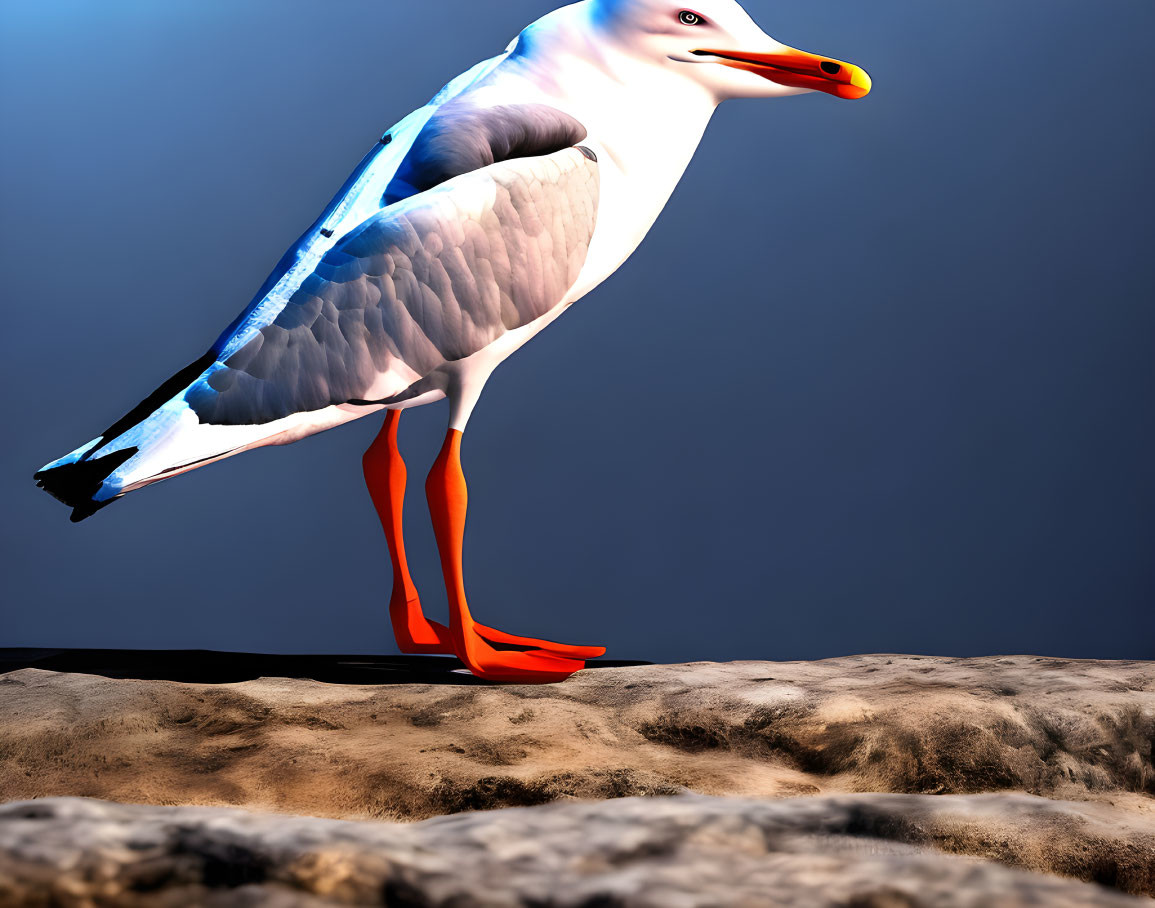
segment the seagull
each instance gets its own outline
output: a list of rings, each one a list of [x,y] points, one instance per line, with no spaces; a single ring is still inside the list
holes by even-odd
[[[249,304],[201,358],[179,371],[93,440],[41,468],[33,478],[81,520],[129,492],[253,448],[284,444],[383,410],[384,425],[362,459],[366,483],[386,537],[394,574],[388,614],[401,652],[453,654],[476,676],[495,681],[544,684],[565,679],[606,650],[510,634],[476,622],[468,605],[461,561],[468,493],[461,462],[461,437],[486,381],[499,364],[617,270],[644,239],[684,172],[718,104],[730,98],[777,97],[817,91],[845,99],[863,98],[872,87],[869,76],[856,65],[787,47],[765,34],[735,0],[697,0],[693,9],[672,0],[582,0],[551,12],[524,28],[504,52],[467,70],[382,135],[319,217],[286,253]],[[407,472],[396,442],[401,411],[443,399],[449,401],[447,438],[424,484],[450,606],[448,626],[426,617],[406,560],[401,522]]]

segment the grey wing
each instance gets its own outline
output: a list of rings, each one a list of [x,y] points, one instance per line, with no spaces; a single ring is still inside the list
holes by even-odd
[[[186,400],[203,424],[262,424],[296,413],[352,402],[402,400],[407,390],[443,365],[477,353],[506,333],[536,319],[563,302],[583,266],[596,219],[599,183],[596,161],[573,147],[546,156],[509,159],[463,175],[390,206],[360,225],[329,251],[275,320],[222,362],[216,364],[186,392]]]

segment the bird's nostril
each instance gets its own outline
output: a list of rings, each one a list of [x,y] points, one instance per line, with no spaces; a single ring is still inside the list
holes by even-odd
[[[825,73],[833,75],[839,73],[841,69],[840,64],[829,61],[823,61],[820,65],[820,67]]]

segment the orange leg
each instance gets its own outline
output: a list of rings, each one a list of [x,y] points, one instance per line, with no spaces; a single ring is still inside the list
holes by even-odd
[[[400,410],[388,410],[381,431],[363,457],[363,469],[367,485],[386,537],[393,569],[393,585],[389,605],[389,612],[397,645],[404,654],[455,654],[456,650],[449,628],[424,616],[418,593],[408,568],[404,545],[402,520],[407,471],[397,445]],[[525,649],[543,649],[571,659],[582,660],[603,655],[604,647],[575,646],[513,635],[474,622],[474,631],[490,642]]]
[[[367,486],[385,533],[393,569],[393,585],[389,605],[389,612],[397,645],[402,653],[454,653],[445,625],[430,621],[423,614],[419,597],[408,568],[404,547],[402,520],[407,471],[397,445],[397,435],[400,410],[388,410],[380,433],[363,456],[363,469]]]
[[[450,637],[455,653],[475,675],[486,679],[527,683],[545,683],[563,680],[584,666],[583,659],[602,654],[602,647],[571,647],[546,641],[499,633],[476,623],[471,616],[465,593],[462,563],[462,552],[468,495],[460,460],[461,431],[450,429],[442,449],[427,479],[426,491],[442,565],[450,612]],[[519,649],[507,649],[500,644],[513,645]]]

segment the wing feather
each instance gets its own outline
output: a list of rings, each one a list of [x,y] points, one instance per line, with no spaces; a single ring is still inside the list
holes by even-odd
[[[350,232],[323,257],[274,320],[200,378],[185,395],[202,424],[262,424],[296,413],[357,401],[389,402],[440,367],[478,352],[506,333],[539,318],[564,301],[583,264],[596,220],[598,185],[597,164],[574,147],[547,155],[505,160],[462,175],[389,206]]]

